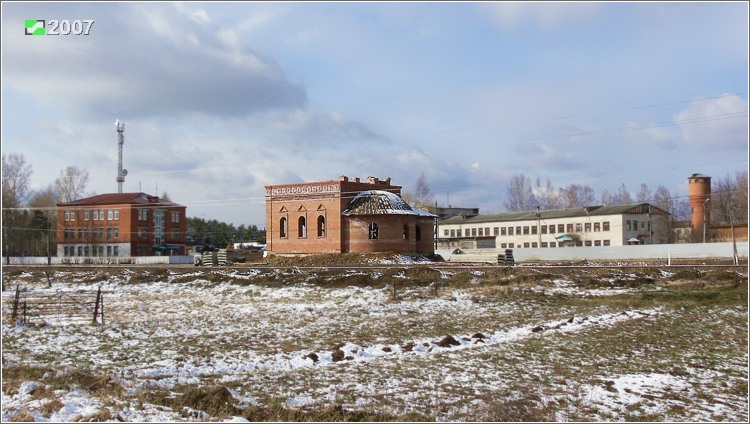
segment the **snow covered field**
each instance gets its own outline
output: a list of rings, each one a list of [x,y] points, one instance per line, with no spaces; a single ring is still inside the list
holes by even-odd
[[[517,415],[514,420],[546,418],[557,421],[748,421],[747,273],[740,273],[714,284],[686,282],[669,271],[655,270],[647,276],[614,272],[606,275],[551,273],[531,270],[369,269],[313,270],[290,267],[278,269],[229,269],[153,268],[110,270],[73,269],[56,272],[52,289],[39,271],[20,272],[12,276],[12,284],[47,292],[103,289],[107,325],[97,326],[53,318],[44,323],[14,324],[6,311],[14,291],[3,291],[2,359],[3,363],[2,419],[25,421],[244,421],[244,409],[271,405],[308,411],[336,405],[343,411],[367,411],[398,419],[449,421],[497,421],[533,410],[543,415]],[[191,389],[221,386],[235,413],[221,414],[174,401]],[[58,383],[76,371],[102,377],[112,391],[75,382]],[[509,405],[524,405],[526,412],[509,411]],[[392,284],[398,284],[395,299]]]

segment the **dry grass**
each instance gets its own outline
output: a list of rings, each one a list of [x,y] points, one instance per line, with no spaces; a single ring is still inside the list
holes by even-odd
[[[206,297],[182,297],[179,289],[155,296],[148,290],[133,289],[129,305],[143,305],[142,314],[124,310],[119,313],[132,317],[119,323],[127,333],[164,326],[195,325],[196,321],[183,320],[184,304],[198,311],[217,307],[209,294],[236,293],[229,303],[256,302],[264,305],[257,315],[273,317],[291,301],[309,305],[295,314],[277,315],[286,321],[288,333],[261,326],[258,317],[238,316],[218,309],[197,323],[213,330],[179,337],[155,337],[137,351],[117,349],[115,341],[102,338],[99,352],[112,348],[111,369],[93,372],[86,358],[65,357],[71,367],[53,364],[65,362],[49,356],[50,367],[4,365],[2,387],[6,395],[16,394],[24,381],[37,381],[34,399],[51,399],[34,410],[22,409],[12,415],[12,421],[30,421],[38,413],[48,416],[61,406],[54,390],[84,389],[104,403],[102,410],[79,420],[108,421],[122,404],[159,405],[181,414],[185,420],[205,419],[201,411],[215,421],[237,415],[252,421],[426,421],[459,419],[493,422],[520,422],[623,420],[691,420],[691,397],[674,391],[666,413],[655,417],[641,404],[629,405],[626,415],[597,415],[571,393],[570,386],[591,385],[613,389],[609,380],[623,374],[661,373],[688,379],[696,369],[722,373],[726,378],[694,387],[701,399],[721,399],[721,395],[747,397],[747,373],[726,363],[728,358],[747,358],[747,276],[741,272],[718,269],[679,269],[669,276],[656,269],[584,269],[476,268],[441,270],[429,265],[403,266],[374,270],[299,269],[291,259],[281,270],[135,268],[127,272],[131,284],[170,281],[176,285],[206,288]],[[528,338],[483,348],[446,351],[425,357],[411,353],[397,360],[349,361],[288,371],[254,371],[235,380],[218,375],[200,376],[200,383],[169,386],[169,390],[149,388],[147,379],[135,392],[127,393],[113,373],[121,366],[132,366],[147,358],[180,358],[178,366],[241,353],[249,346],[259,355],[286,352],[336,352],[346,342],[364,345],[393,344],[405,346],[419,339],[438,342],[447,336],[518,328],[556,320],[653,308],[665,312],[608,327],[593,326],[571,333],[545,331]],[[327,297],[330,290],[351,286],[383,290],[396,283],[398,298],[381,301],[380,310]],[[247,288],[248,298],[235,295],[249,285],[264,287],[292,287],[305,284],[305,299],[261,299],[259,289]],[[630,289],[601,297],[552,293],[557,278],[579,289]],[[302,395],[318,400],[307,407],[292,408],[285,400]],[[2,345],[22,350],[23,334],[13,334]],[[445,375],[460,375],[472,384],[457,382],[431,385]],[[221,329],[238,321],[254,329],[223,334]],[[410,301],[437,298],[445,307],[421,310],[426,303]],[[176,306],[169,316],[159,315],[159,302]],[[250,406],[231,393],[259,400]],[[46,285],[45,275],[35,272],[32,279]],[[359,385],[373,388],[364,394],[354,387]],[[48,364],[40,355],[28,360]],[[217,287],[220,282],[244,287]],[[370,260],[362,255],[344,260]],[[107,313],[115,318],[117,311],[108,307]],[[96,272],[106,282],[107,272]],[[395,390],[391,378],[401,381]],[[160,351],[175,351],[166,357]],[[340,320],[330,319],[340,312]]]
[[[542,390],[527,386],[523,386],[522,391],[509,394],[497,393],[487,393],[481,400],[475,412],[476,416],[474,420],[484,422],[552,422],[556,421],[555,414],[556,406],[548,402],[544,402],[541,395]]]

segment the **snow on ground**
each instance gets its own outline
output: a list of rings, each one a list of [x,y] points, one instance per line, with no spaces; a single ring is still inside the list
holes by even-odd
[[[526,346],[578,348],[566,341],[579,340],[582,335],[661,325],[674,319],[675,310],[660,308],[615,308],[607,306],[546,307],[528,300],[484,301],[469,289],[451,290],[435,297],[415,289],[403,289],[400,301],[393,301],[389,288],[358,287],[326,288],[304,283],[283,287],[208,281],[202,271],[178,274],[168,273],[165,281],[131,283],[127,272],[103,282],[83,273],[78,281],[58,282],[50,292],[102,288],[106,299],[107,326],[93,326],[53,320],[43,326],[2,324],[3,363],[45,366],[58,369],[87,367],[111,372],[131,395],[147,388],[171,389],[177,385],[224,384],[239,404],[258,405],[264,397],[282,398],[290,408],[333,402],[349,409],[372,408],[395,414],[436,410],[438,420],[460,420],[487,394],[517,390],[519,374],[530,382],[553,382],[548,399],[586,406],[565,412],[561,418],[580,417],[585,409],[589,420],[623,420],[635,413],[673,419],[746,421],[747,401],[720,392],[708,397],[696,388],[724,377],[722,366],[735,374],[745,358],[730,358],[712,371],[687,367],[678,375],[661,372],[611,372],[578,381],[578,371],[592,367],[599,361],[582,349],[572,363]],[[71,421],[93,416],[110,407],[80,387],[54,394],[61,406],[50,414],[32,413],[34,421]],[[210,418],[201,411],[181,411],[133,400],[114,411],[120,420],[133,422],[203,420]],[[627,287],[583,288],[568,280],[558,278],[527,290],[543,296],[598,297],[637,291]],[[32,394],[43,381],[26,381],[15,393],[2,395],[2,420],[10,420],[22,410],[33,411],[43,405]],[[250,282],[261,270],[226,271],[226,276]],[[715,310],[716,319],[746,317],[745,311]],[[636,368],[639,364],[624,353],[618,360]],[[348,270],[346,275],[357,275],[363,271]],[[234,417],[226,421],[241,422],[244,418]],[[474,270],[472,279],[483,274]]]

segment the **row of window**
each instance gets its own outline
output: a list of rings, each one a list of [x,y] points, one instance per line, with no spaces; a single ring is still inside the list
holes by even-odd
[[[119,256],[119,246],[115,245],[107,245],[91,246],[84,245],[80,246],[63,246],[63,256],[69,257],[70,256],[82,256],[86,257],[91,256]]]
[[[610,246],[610,240],[587,240],[585,241],[576,241],[574,246]],[[536,248],[540,246],[537,242],[524,242],[526,243],[516,245],[513,243],[501,243],[499,248]],[[566,244],[563,242],[558,243],[556,242],[541,242],[541,248],[547,248],[564,247]]]
[[[297,234],[298,238],[307,238],[307,222],[306,217],[300,216],[297,221]],[[325,217],[321,215],[317,217],[317,238],[326,238],[326,226]],[[279,222],[280,234],[280,238],[288,238],[288,220],[286,217],[282,217]],[[368,227],[368,238],[372,240],[378,239],[379,228],[377,223],[371,223]],[[408,225],[403,225],[403,239],[408,240],[410,236]],[[415,232],[415,237],[417,241],[421,241],[421,228],[416,225]]]
[[[610,224],[608,220],[603,222],[595,222],[541,225],[540,228],[541,234],[570,233],[592,232],[606,231],[610,231]],[[538,229],[536,225],[530,226],[522,226],[494,227],[491,235],[490,227],[478,228],[465,228],[463,232],[463,237],[502,236],[525,235],[534,235],[538,234]],[[443,229],[444,236],[449,237],[462,237],[461,229]],[[629,226],[630,221],[627,221]]]
[[[298,238],[307,238],[307,221],[305,216],[299,216],[297,223],[297,230]],[[326,238],[326,224],[324,215],[320,215],[317,219],[317,238]],[[286,217],[282,217],[279,222],[280,234],[280,238],[288,238],[288,221]]]
[[[108,210],[101,209],[91,210],[87,209],[82,211],[83,213],[83,220],[87,221],[92,220],[96,221],[103,220],[119,220],[120,214],[120,209],[106,209]],[[65,210],[64,213],[64,221],[76,221],[78,214],[73,210]]]
[[[138,221],[148,221],[149,209],[139,208],[137,211]],[[155,221],[163,221],[165,211],[158,209],[152,211]],[[170,213],[171,223],[179,223],[181,218],[181,212],[171,211]]]
[[[105,238],[105,230],[106,232],[106,239],[119,238],[119,228],[117,227],[106,228],[102,227],[98,227],[94,228],[63,228],[64,239],[75,239],[77,234],[77,238],[82,240],[97,239],[101,240]]]
[[[379,227],[377,223],[371,223],[368,227],[368,238],[371,240],[377,240],[379,237],[378,232],[379,234]],[[403,226],[403,230],[402,235],[404,240],[409,240],[410,236],[409,229],[409,224]],[[415,241],[421,241],[421,229],[418,224],[415,228]]]
[[[635,220],[631,221],[629,220],[625,221],[626,225],[625,226],[627,231],[638,231],[639,227],[639,221]],[[650,231],[651,229],[651,222],[649,221],[640,221],[640,229]]]
[[[102,227],[96,227],[94,228],[64,228],[63,233],[64,239],[76,239],[76,233],[79,240],[104,240],[106,235],[106,239],[115,239],[120,237],[120,229],[117,227],[106,228]],[[138,230],[138,239],[144,240],[149,238],[149,232],[147,228],[139,227]],[[179,240],[180,236],[180,231],[176,229],[172,229],[170,233],[172,240]]]
[[[120,209],[96,209],[92,210],[88,209],[82,211],[83,213],[83,220],[87,221],[91,220],[95,221],[104,220],[120,220]],[[79,211],[71,210],[66,210],[64,213],[64,221],[76,221]],[[147,221],[149,209],[139,208],[137,211],[138,221]],[[170,212],[171,222],[176,223],[180,222],[181,218],[181,212],[172,211]]]
[[[143,227],[139,227],[137,235],[139,240],[148,240],[150,232],[149,234],[148,228]],[[180,231],[177,229],[171,229],[170,231],[170,235],[172,240],[179,240],[180,236]],[[156,234],[156,231],[155,233],[152,234]]]

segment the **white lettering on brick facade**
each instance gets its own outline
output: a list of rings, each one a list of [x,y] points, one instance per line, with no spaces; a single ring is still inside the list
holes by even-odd
[[[270,188],[266,189],[266,196],[273,196],[294,195],[303,194],[326,193],[338,193],[338,186],[334,184],[328,185],[305,185],[301,186]]]

